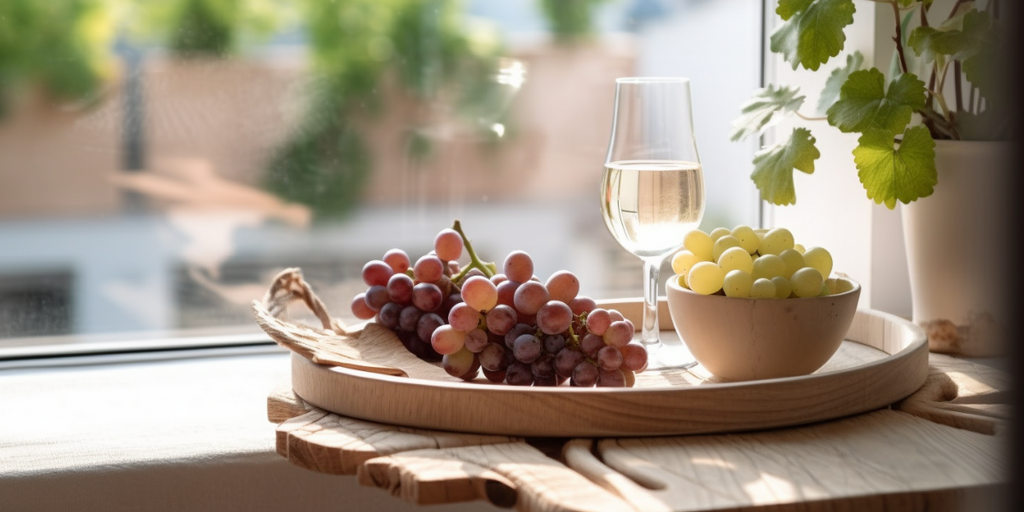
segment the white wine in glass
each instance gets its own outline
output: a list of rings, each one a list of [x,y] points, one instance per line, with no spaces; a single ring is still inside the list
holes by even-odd
[[[613,126],[601,189],[603,218],[611,234],[622,247],[642,259],[644,268],[644,304],[641,340],[649,354],[648,370],[690,367],[697,364],[684,345],[665,345],[660,341],[657,303],[660,268],[665,258],[681,248],[685,234],[700,224],[705,208],[703,176],[692,128],[689,80],[684,78],[638,78],[617,79]]]

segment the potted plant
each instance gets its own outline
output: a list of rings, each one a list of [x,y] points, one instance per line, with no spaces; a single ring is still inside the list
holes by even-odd
[[[996,319],[1004,301],[993,271],[999,248],[984,246],[1005,237],[994,232],[1004,225],[1008,143],[1011,128],[1007,89],[1001,75],[1006,51],[998,0],[988,0],[983,9],[974,2],[957,0],[940,13],[930,0],[890,0],[875,2],[879,9],[891,9],[895,20],[893,55],[887,75],[876,67],[862,69],[864,58],[858,51],[846,56],[845,65],[831,71],[817,106],[818,117],[801,113],[805,98],[796,87],[775,83],[755,92],[733,124],[732,141],[756,135],[785,116],[797,115],[810,121],[821,121],[842,132],[859,134],[851,157],[868,198],[893,210],[901,202],[915,321],[927,330],[931,350],[969,355],[991,354],[1000,351],[1002,330]],[[786,62],[814,72],[842,51],[845,40],[844,29],[854,22],[855,0],[780,0],[776,12],[782,21],[770,36],[770,50],[783,56]],[[794,169],[810,174],[820,154],[810,127],[794,127],[788,138],[754,154],[752,179],[765,200],[776,205],[795,204]]]

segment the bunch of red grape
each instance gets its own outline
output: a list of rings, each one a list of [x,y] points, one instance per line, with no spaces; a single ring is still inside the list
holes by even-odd
[[[381,260],[369,261],[361,274],[369,289],[353,298],[352,310],[357,318],[374,320],[395,332],[406,348],[423,360],[440,361],[449,374],[468,381],[476,378],[480,369],[488,380],[516,385],[555,386],[569,380],[571,386],[632,386],[635,372],[645,369],[648,357],[644,346],[631,342],[635,327],[616,310],[599,308],[593,299],[579,295],[579,281],[573,273],[564,270],[552,274],[544,284],[535,276],[532,258],[521,250],[507,255],[500,274],[495,264],[479,260],[457,220],[452,229],[444,229],[435,237],[434,250],[411,265],[407,254],[399,249],[389,250]],[[471,262],[463,267],[458,264],[464,246]]]

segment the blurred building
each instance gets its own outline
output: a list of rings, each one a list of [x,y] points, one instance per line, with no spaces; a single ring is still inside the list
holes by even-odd
[[[506,36],[506,56],[523,64],[526,79],[510,98],[508,123],[494,126],[500,142],[460,129],[453,119],[436,116],[426,132],[433,148],[427,158],[412,158],[404,145],[409,127],[422,116],[422,105],[388,80],[381,82],[382,114],[359,123],[372,155],[373,169],[356,213],[339,221],[314,221],[308,208],[281,200],[264,190],[261,181],[273,152],[300,121],[308,88],[308,64],[301,41],[286,39],[231,58],[183,61],[154,50],[143,54],[136,91],[123,70],[103,90],[98,104],[71,110],[39,100],[24,103],[0,122],[0,337],[161,330],[251,324],[247,303],[261,295],[273,274],[284,266],[299,266],[337,316],[347,317],[349,300],[362,289],[359,268],[391,247],[405,248],[413,258],[428,251],[435,232],[460,217],[479,252],[499,261],[511,250],[523,248],[535,256],[538,276],[569,267],[581,277],[582,292],[597,297],[640,295],[640,262],[616,245],[601,222],[597,194],[611,120],[615,77],[635,75],[682,75],[694,78],[695,122],[709,189],[708,217],[713,225],[755,222],[744,192],[733,176],[745,176],[751,150],[727,146],[726,132],[734,111],[759,82],[759,3],[702,2],[611,2],[599,11],[600,37],[589,43],[568,46],[551,43],[534,9],[480,0],[466,5],[469,15],[492,18]],[[739,19],[752,27],[751,34],[715,35],[724,22]],[[131,131],[131,94],[141,97],[141,130]],[[126,165],[126,149],[132,142],[141,146],[142,168]],[[711,52],[716,37],[729,45]],[[659,16],[631,17],[658,10]],[[722,66],[723,51],[733,63]]]

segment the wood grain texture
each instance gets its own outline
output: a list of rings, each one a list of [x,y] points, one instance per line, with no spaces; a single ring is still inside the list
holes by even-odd
[[[610,468],[594,455],[593,450],[595,442],[590,439],[573,439],[564,444],[563,451],[563,457],[567,466],[578,472],[596,484],[618,496],[629,503],[638,511],[651,512],[667,512],[672,510],[670,506],[652,494],[649,490],[630,478]]]
[[[286,390],[276,390],[267,401],[291,404],[279,409],[299,416],[278,426],[278,447],[281,454],[299,466],[326,473],[357,474],[363,484],[377,486],[412,503],[435,504],[482,499],[499,506],[515,506],[520,510],[621,510],[624,503],[636,511],[741,510],[764,512],[790,510],[823,511],[866,510],[1005,510],[1007,435],[988,435],[951,427],[936,414],[921,418],[907,403],[936,396],[930,384],[893,409],[794,428],[737,434],[597,440],[585,439],[569,439],[561,448],[561,462],[589,482],[572,481],[555,459],[537,459],[544,453],[518,440],[405,429],[344,418],[313,408]],[[945,375],[963,387],[957,389],[958,407],[990,410],[1010,385],[1006,373],[933,353],[929,383]],[[591,501],[594,486],[619,499]],[[564,484],[551,482],[570,482],[573,492],[565,493]],[[475,448],[474,444],[493,441],[497,444]],[[545,450],[550,457],[559,457],[557,450]],[[468,444],[472,449],[447,449]],[[548,443],[557,448],[558,439]]]
[[[660,372],[656,378],[638,379],[636,387],[628,389],[552,387],[527,387],[403,378],[312,364],[301,356],[293,355],[292,386],[297,394],[312,405],[346,416],[384,423],[431,429],[518,436],[575,436],[664,435],[740,431],[796,425],[854,414],[887,406],[915,392],[927,378],[927,346],[921,329],[906,320],[873,311],[858,311],[849,338],[843,345],[858,345],[855,350],[841,350],[834,356],[843,359],[849,352],[854,362],[829,364],[830,371],[799,377],[730,383],[704,382],[699,372]],[[873,348],[890,355],[877,359],[864,355]],[[454,402],[462,405],[456,411],[442,404]]]
[[[417,504],[446,503],[487,497],[493,503],[500,506],[515,506],[518,510],[536,512],[601,511],[635,511],[633,507],[620,498],[526,443],[509,443],[406,452],[367,461],[359,471],[360,482],[386,489],[405,500]],[[487,486],[500,488],[502,484],[517,489],[517,499],[512,503],[489,498]]]
[[[522,439],[505,436],[490,436],[423,430],[369,422],[342,416],[313,407],[309,411],[282,422],[276,429],[276,451],[296,465],[318,472],[330,474],[355,475],[360,465],[375,457],[414,450],[515,442],[521,443]]]
[[[374,323],[367,323],[342,334],[292,323],[273,316],[261,302],[253,301],[252,306],[257,323],[274,341],[316,364],[340,367],[387,375],[451,382],[461,381],[450,376],[440,367],[419,359],[405,348],[394,334],[384,327]]]
[[[279,424],[291,418],[304,414],[309,411],[312,406],[309,405],[295,395],[291,387],[290,383],[282,383],[277,385],[268,396],[267,401],[268,420],[272,423]]]
[[[754,509],[770,506],[800,505],[799,510],[833,510],[854,509],[851,505],[859,503],[882,509],[920,509],[935,504],[935,494],[953,497],[952,505],[963,505],[956,500],[989,498],[992,488],[1006,481],[1006,438],[951,428],[897,411],[881,410],[857,416],[803,427],[744,434],[621,439],[606,439],[598,442],[598,453],[605,464],[647,489],[649,493],[676,511]],[[570,467],[589,474],[588,470],[570,461]],[[980,489],[988,491],[975,496],[968,491]]]
[[[900,410],[942,424],[986,434],[997,434],[1007,429],[1011,413],[1008,392],[1010,386],[1009,375],[989,367],[939,354],[931,354],[929,361],[929,375],[924,385],[915,393],[893,406]]]
[[[395,335],[382,326],[371,322],[349,327],[330,317],[325,306],[302,276],[301,269],[289,268],[280,272],[273,280],[262,300],[254,300],[251,305],[256,322],[274,341],[317,364],[336,366],[389,375],[441,380],[455,380],[437,366],[423,361],[407,351]],[[299,300],[322,322],[319,329],[291,322],[285,319],[288,305]]]

